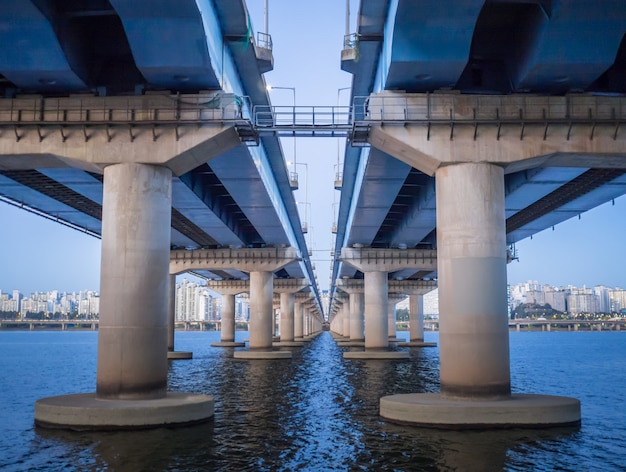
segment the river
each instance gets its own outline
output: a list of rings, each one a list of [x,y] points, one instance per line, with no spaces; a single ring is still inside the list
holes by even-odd
[[[326,331],[302,348],[294,348],[292,360],[233,360],[232,349],[211,347],[209,343],[219,340],[219,332],[176,332],[176,349],[193,351],[194,359],[170,362],[169,389],[210,394],[215,397],[215,417],[208,423],[191,427],[128,432],[68,432],[38,428],[33,425],[33,403],[40,397],[94,391],[98,332],[22,331],[0,331],[0,471],[15,471],[337,471],[626,471],[626,332],[510,332],[512,391],[573,396],[582,400],[582,426],[544,430],[466,431],[441,431],[389,424],[378,417],[378,401],[381,395],[438,390],[438,348],[412,349],[410,361],[343,360],[342,351]],[[438,332],[426,332],[426,341],[438,341]],[[237,331],[237,340],[247,337],[247,333]],[[398,337],[407,337],[408,333],[399,331]]]

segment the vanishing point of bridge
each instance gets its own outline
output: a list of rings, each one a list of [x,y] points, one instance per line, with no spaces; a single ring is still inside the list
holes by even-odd
[[[141,0],[111,0],[81,2],[32,1],[6,2],[0,9],[2,50],[0,67],[0,198],[102,238],[101,305],[96,393],[46,398],[36,402],[35,420],[39,425],[75,428],[143,427],[204,421],[213,415],[212,397],[167,391],[167,351],[173,358],[173,276],[189,271],[209,279],[213,289],[223,295],[222,344],[234,343],[234,295],[250,293],[249,348],[234,351],[243,359],[288,358],[291,352],[273,349],[273,309],[281,307],[281,343],[301,343],[328,322],[335,334],[363,350],[346,352],[346,357],[402,359],[407,352],[388,350],[396,326],[388,321],[396,300],[410,296],[411,346],[423,346],[422,295],[437,286],[440,294],[440,393],[382,397],[380,415],[388,420],[443,427],[491,427],[578,424],[581,404],[573,398],[511,393],[506,310],[506,266],[515,242],[626,193],[624,138],[626,53],[626,6],[621,2],[482,0],[371,0],[360,4],[357,32],[347,35],[341,53],[341,68],[352,74],[352,107],[279,108],[271,106],[262,75],[273,68],[272,42],[267,34],[251,35],[244,1],[162,0],[156,18]],[[282,136],[347,136],[332,265],[329,312],[325,314],[279,140]]]

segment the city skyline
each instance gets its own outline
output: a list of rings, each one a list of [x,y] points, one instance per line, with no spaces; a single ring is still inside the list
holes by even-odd
[[[267,84],[276,87],[269,93],[273,105],[291,106],[297,97],[297,105],[347,105],[352,76],[340,70],[340,55],[345,29],[345,2],[326,0],[310,3],[272,0],[269,14],[269,29],[274,45],[274,70],[264,75]],[[542,280],[552,285],[587,285],[626,286],[626,273],[620,269],[626,259],[626,247],[623,243],[623,236],[626,232],[626,197],[622,196],[595,209],[555,226],[517,243],[518,260],[507,265],[508,283],[513,284],[529,280]],[[100,240],[6,204],[0,203],[0,287],[3,291],[17,289],[26,293],[44,290],[55,285],[74,291],[99,289],[100,267]],[[342,159],[345,140],[330,139],[297,138],[297,154],[293,155],[293,139],[281,140],[286,162],[297,162],[286,166],[300,174],[300,189],[294,192],[295,200],[304,204],[302,217],[308,219],[309,232],[305,237],[311,248],[321,290],[329,287],[330,253],[333,248],[331,229],[340,193],[333,189],[337,161]],[[255,33],[264,31],[263,0],[249,0],[248,5]],[[325,11],[323,35],[318,21],[296,22],[292,18],[320,18],[319,11]],[[350,29],[354,32],[358,2],[351,0]],[[294,93],[280,88],[295,88]]]

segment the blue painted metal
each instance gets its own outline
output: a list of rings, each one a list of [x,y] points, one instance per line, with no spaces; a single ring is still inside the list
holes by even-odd
[[[137,66],[149,84],[168,89],[182,90],[219,89],[220,85],[218,78],[223,70],[221,66],[222,36],[219,22],[209,1],[181,0],[110,0],[121,19]]]
[[[83,81],[71,68],[55,32],[52,26],[45,16],[35,6],[30,0],[0,2],[0,68],[0,72],[16,86],[28,91],[55,93],[84,90],[88,87]]]

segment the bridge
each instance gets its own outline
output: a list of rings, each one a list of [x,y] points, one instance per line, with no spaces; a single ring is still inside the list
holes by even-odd
[[[167,393],[166,346],[173,350],[173,275],[189,271],[218,283],[229,308],[223,321],[223,342],[232,337],[232,296],[250,293],[250,349],[236,353],[243,358],[286,357],[273,350],[273,295],[280,292],[281,332],[286,343],[319,331],[327,320],[335,333],[364,346],[362,357],[407,357],[387,350],[395,326],[388,322],[395,300],[410,296],[411,341],[423,342],[422,295],[439,286],[441,394],[434,398],[419,394],[381,399],[381,415],[389,420],[448,427],[514,424],[575,424],[581,419],[578,400],[511,394],[506,313],[506,263],[515,257],[513,243],[625,193],[624,119],[626,6],[621,2],[481,0],[371,0],[360,3],[357,30],[346,35],[340,54],[342,69],[352,74],[351,107],[278,108],[271,105],[263,76],[274,64],[271,37],[251,30],[244,1],[159,1],[159,17],[146,9],[146,2],[127,0],[72,1],[32,0],[0,6],[2,50],[0,61],[0,194],[1,200],[103,238],[97,393],[37,402],[36,421],[44,425],[61,423],[58,405],[98,405],[98,399],[170,402],[155,422],[180,423],[205,419],[212,414],[212,398]],[[290,136],[347,137],[334,242],[329,312],[325,314],[293,192],[296,185],[287,170],[279,138]],[[123,412],[121,417],[144,427],[146,414]],[[511,412],[521,409],[530,414],[522,420]],[[499,406],[488,408],[483,400],[495,400]],[[106,423],[111,414],[93,413]]]

